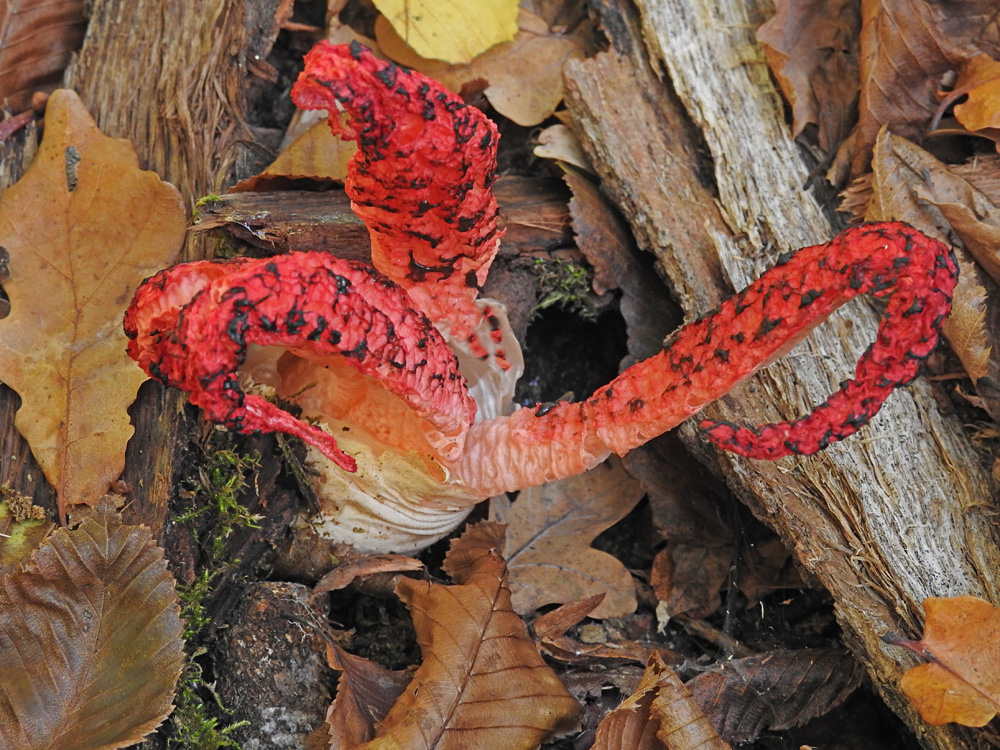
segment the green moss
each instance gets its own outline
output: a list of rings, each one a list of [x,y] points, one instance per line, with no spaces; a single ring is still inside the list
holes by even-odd
[[[535,270],[541,289],[540,299],[532,310],[532,315],[553,306],[559,306],[586,319],[593,319],[596,315],[589,301],[591,289],[589,275],[586,268],[570,261],[554,258],[554,259],[535,259]]]
[[[187,662],[175,696],[175,710],[171,719],[172,730],[167,747],[189,750],[217,750],[221,748],[240,748],[230,733],[248,722],[227,723],[226,717],[230,715],[205,679],[201,662],[208,652],[202,643],[205,630],[210,623],[205,604],[220,576],[238,564],[240,560],[227,560],[224,556],[227,541],[233,532],[242,528],[257,528],[260,517],[250,513],[240,500],[249,477],[259,469],[259,455],[244,455],[228,447],[210,452],[185,494],[189,502],[188,508],[174,518],[175,523],[190,523],[204,555],[202,567],[190,584],[178,586],[184,622]],[[232,436],[213,436],[213,440],[231,444]]]

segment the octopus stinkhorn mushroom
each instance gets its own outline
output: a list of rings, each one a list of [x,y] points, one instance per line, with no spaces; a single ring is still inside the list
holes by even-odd
[[[333,131],[360,143],[345,185],[354,208],[371,231],[372,265],[309,251],[270,258],[193,262],[167,269],[143,283],[125,317],[130,354],[149,375],[186,391],[211,419],[241,433],[281,431],[305,440],[322,507],[320,533],[371,551],[414,551],[449,533],[481,499],[576,474],[674,427],[787,351],[844,301],[863,293],[890,297],[875,341],[859,361],[854,377],[804,419],[753,428],[702,421],[707,437],[720,447],[756,459],[813,453],[854,433],[872,418],[893,389],[911,381],[937,341],[940,324],[949,312],[958,269],[950,248],[899,222],[854,226],[828,242],[782,256],[774,268],[715,310],[681,329],[663,351],[631,367],[584,401],[511,410],[512,388],[520,372],[520,352],[499,304],[477,297],[499,243],[496,202],[491,192],[498,134],[494,123],[432,80],[377,59],[361,45],[334,46],[323,43],[310,52],[292,95],[299,107],[329,109]],[[300,420],[248,386],[267,387],[302,409]]]

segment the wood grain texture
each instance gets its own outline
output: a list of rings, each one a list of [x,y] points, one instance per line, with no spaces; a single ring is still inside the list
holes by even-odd
[[[924,597],[974,594],[997,602],[1000,561],[987,476],[958,420],[941,417],[924,380],[891,397],[881,413],[863,433],[816,456],[769,463],[710,453],[693,423],[681,428],[685,442],[718,466],[736,493],[782,536],[802,564],[832,592],[847,642],[864,662],[887,703],[903,717],[926,746],[940,748],[980,747],[984,735],[951,727],[930,728],[920,720],[897,686],[908,657],[878,640],[887,630],[918,633]],[[784,119],[782,106],[753,35],[762,18],[738,0],[681,0],[669,3],[640,2],[643,35],[655,70],[664,70],[664,84],[673,91],[643,89],[650,107],[668,109],[678,100],[709,152],[718,204],[686,219],[695,239],[688,251],[711,256],[708,261],[663,263],[676,289],[689,289],[705,283],[699,274],[718,263],[732,288],[740,288],[771,264],[780,252],[825,240],[836,233],[817,198],[802,188],[810,173]],[[787,356],[706,412],[706,417],[756,424],[800,416],[831,393],[873,339],[878,317],[873,304],[850,304]],[[641,190],[624,210],[631,219],[642,218],[636,234],[652,237],[692,209],[683,199],[671,203]],[[592,159],[606,172],[614,172],[623,151],[631,147],[614,119],[591,117],[602,124],[583,134]],[[630,43],[616,42],[618,61],[588,61],[569,69],[579,88],[600,91],[604,69],[641,64],[640,44],[634,37]],[[656,150],[659,136],[646,139],[646,160],[667,170],[677,159],[678,149]],[[605,25],[621,34],[633,33],[617,0],[606,0]],[[675,170],[668,195],[683,196],[700,184],[697,174]],[[571,97],[571,107],[598,110],[606,99]],[[688,315],[706,311],[691,294],[680,297]]]

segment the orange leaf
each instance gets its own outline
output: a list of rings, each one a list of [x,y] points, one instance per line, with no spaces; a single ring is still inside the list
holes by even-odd
[[[968,94],[968,99],[955,107],[954,113],[959,122],[970,130],[1000,127],[1000,63],[983,54],[973,57],[961,72],[954,86],[954,91]]]
[[[379,726],[374,739],[363,747],[373,750],[436,748],[502,747],[511,750],[535,748],[552,730],[574,724],[580,708],[538,653],[522,621],[511,608],[506,566],[500,552],[503,546],[503,527],[487,522],[472,527],[453,543],[443,567],[458,585],[446,585],[408,579],[401,580],[396,590],[410,609],[424,660],[402,695]]]
[[[936,726],[951,722],[977,727],[986,725],[1000,709],[1000,609],[972,595],[948,598],[929,598],[924,600],[926,620],[923,640],[915,642],[898,639],[886,640],[911,649],[930,662],[909,670],[902,676],[901,687],[928,723]]]
[[[186,218],[178,192],[151,172],[138,170],[136,155],[129,143],[102,135],[75,93],[60,89],[49,100],[43,141],[29,170],[18,183],[0,195],[0,244],[9,250],[11,276],[3,285],[11,301],[11,315],[0,323],[0,378],[19,393],[23,401],[15,422],[56,491],[62,516],[69,502],[96,503],[123,469],[125,445],[133,432],[127,410],[145,376],[126,355],[121,315],[139,283],[175,258],[183,240]]]
[[[589,616],[596,618],[620,616],[635,611],[636,601],[631,575],[619,560],[607,553],[591,548],[590,544],[596,536],[626,516],[642,497],[643,492],[638,483],[625,473],[618,460],[613,458],[584,474],[522,491],[512,506],[504,497],[494,498],[491,504],[491,519],[508,524],[507,541],[504,550],[508,563],[515,611],[524,615],[548,603],[565,603],[604,593],[606,598]]]

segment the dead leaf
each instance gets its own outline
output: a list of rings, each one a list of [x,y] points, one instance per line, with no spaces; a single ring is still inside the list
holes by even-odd
[[[697,464],[690,456],[676,435],[668,433],[629,453],[623,461],[627,471],[639,481],[644,491],[649,495],[655,532],[669,544],[654,560],[650,580],[668,615],[707,616],[718,608],[720,601],[719,592],[726,579],[734,557],[734,548],[730,531],[720,518],[719,509],[725,501],[721,488],[714,491],[702,476]]]
[[[939,104],[937,96],[944,74],[962,68],[963,63],[1000,42],[998,25],[989,21],[996,13],[996,0],[971,0],[961,3],[927,3],[921,0],[862,0],[861,7],[859,122],[838,152],[827,179],[836,184],[843,184],[848,176],[856,176],[868,171],[872,150],[879,132],[885,125],[895,134],[919,142],[935,115]]]
[[[825,152],[834,148],[844,139],[853,123],[859,87],[858,76],[858,35],[860,24],[858,3],[852,0],[776,0],[776,14],[758,29],[757,36],[769,65],[785,97],[792,106],[793,122],[792,137],[798,137],[809,123],[818,124],[818,143]]]
[[[374,4],[398,35],[421,57],[453,63],[466,63],[497,44],[512,40],[517,32],[518,0],[481,0],[471,3],[460,0],[373,0]]]
[[[951,173],[946,165],[904,138],[892,135],[883,130],[876,143],[873,162],[873,194],[865,215],[865,220],[898,220],[908,222],[930,236],[949,242],[948,231],[957,229],[943,219],[944,206],[956,200],[956,195],[965,193],[974,204],[978,201],[975,189]],[[966,254],[958,250],[960,271],[958,285],[955,290],[952,313],[942,326],[945,334],[973,381],[989,376],[1000,382],[1000,367],[990,345],[995,338],[985,325],[988,296]],[[947,210],[954,216],[961,215],[961,210],[953,206]],[[936,201],[940,212],[932,210]]]
[[[939,106],[940,112],[947,103],[955,101],[964,96],[968,97],[966,101],[956,106],[954,110],[955,117],[962,125],[970,130],[977,130],[1000,127],[1000,63],[981,53],[969,59],[959,74],[951,93]]]
[[[346,178],[348,162],[357,150],[356,142],[343,140],[332,133],[326,115],[320,121],[316,122],[279,154],[275,161],[259,174],[241,181],[232,187],[228,192],[268,191],[285,189],[287,182],[298,179],[308,179],[320,181],[342,181]]]
[[[122,525],[118,515],[107,513],[83,521],[77,530],[58,529],[41,546],[26,569],[0,579],[0,697],[0,750],[109,750],[137,743],[169,714],[174,691],[184,660],[182,626],[174,581],[147,527]]]
[[[508,525],[507,540],[503,551],[507,561],[515,611],[525,615],[546,604],[571,602],[605,592],[606,598],[589,616],[599,619],[624,615],[635,610],[636,601],[633,581],[627,569],[613,556],[590,547],[590,543],[603,531],[625,517],[643,496],[642,488],[622,470],[619,460],[613,458],[582,475],[521,491],[513,505],[504,497],[492,498],[490,508],[490,518]]]
[[[533,150],[534,155],[539,158],[550,159],[570,165],[590,174],[595,174],[594,169],[588,159],[578,138],[568,126],[562,123],[557,123],[546,128],[537,135],[537,144]]]
[[[452,586],[402,578],[396,591],[410,610],[424,660],[404,692],[377,728],[374,739],[363,746],[369,750],[388,750],[392,748],[432,748],[442,750],[475,747],[534,748],[555,729],[573,725],[580,708],[538,653],[523,623],[511,607],[506,566],[500,552],[504,545],[502,526],[486,522],[471,527],[452,544],[443,567],[456,583]]]
[[[32,94],[39,89],[51,90],[60,81],[73,53],[80,47],[87,25],[83,0],[60,0],[45,2],[34,0],[6,0],[0,7],[0,105],[8,107],[15,112],[27,109],[31,104]]]
[[[655,653],[650,659],[637,690],[602,721],[598,728],[592,750],[618,750],[623,747],[632,750],[721,750],[729,747],[716,733],[691,697],[690,693],[675,672],[663,663]]]
[[[356,579],[384,573],[417,571],[423,569],[423,563],[413,558],[394,554],[384,554],[380,555],[366,555],[339,565],[323,576],[313,589],[312,596],[344,588]]]
[[[332,643],[327,649],[328,662],[332,668],[341,672],[337,687],[336,696],[327,714],[326,723],[330,733],[330,750],[348,750],[373,739],[376,724],[382,720],[410,682],[410,675],[404,671],[392,671],[366,659],[348,653]]]
[[[430,76],[454,92],[460,92],[465,84],[479,78],[490,82],[484,93],[494,108],[502,115],[525,127],[537,125],[552,114],[563,98],[562,67],[568,59],[583,57],[584,45],[579,35],[551,33],[543,19],[523,9],[518,16],[519,31],[513,41],[496,46],[478,57],[468,65],[454,66],[421,57],[410,48],[388,23],[380,19],[375,22],[376,38],[381,51],[392,60]]]
[[[908,648],[929,662],[905,671],[900,686],[929,724],[940,725],[952,722],[975,727],[985,726],[1000,709],[1000,609],[977,597],[961,596],[948,598],[931,597],[923,601],[926,617],[923,639],[916,642],[892,637],[883,638],[888,642]]]
[[[183,240],[186,216],[178,191],[151,172],[139,170],[131,144],[102,135],[75,93],[63,89],[52,94],[47,108],[45,136],[32,165],[20,181],[0,195],[0,244],[10,252],[10,278],[4,282],[12,313],[0,323],[0,377],[23,398],[15,422],[56,491],[61,516],[70,502],[95,503],[123,470],[125,445],[133,432],[127,410],[145,376],[126,355],[121,317],[137,285],[176,258]]]
[[[540,650],[558,661],[580,665],[606,665],[608,661],[634,661],[644,664],[648,661],[650,654],[655,651],[667,661],[678,664],[684,661],[682,656],[657,644],[632,640],[599,638],[597,642],[584,642],[565,635],[566,630],[576,625],[602,602],[605,595],[601,594],[580,601],[567,603],[538,617],[534,622],[533,626]]]
[[[722,738],[733,744],[755,741],[764,731],[775,731],[801,726],[812,719],[825,714],[844,701],[856,689],[864,674],[864,668],[849,652],[839,649],[805,649],[786,651],[777,651],[725,662],[695,677],[686,684],[696,702]]]

